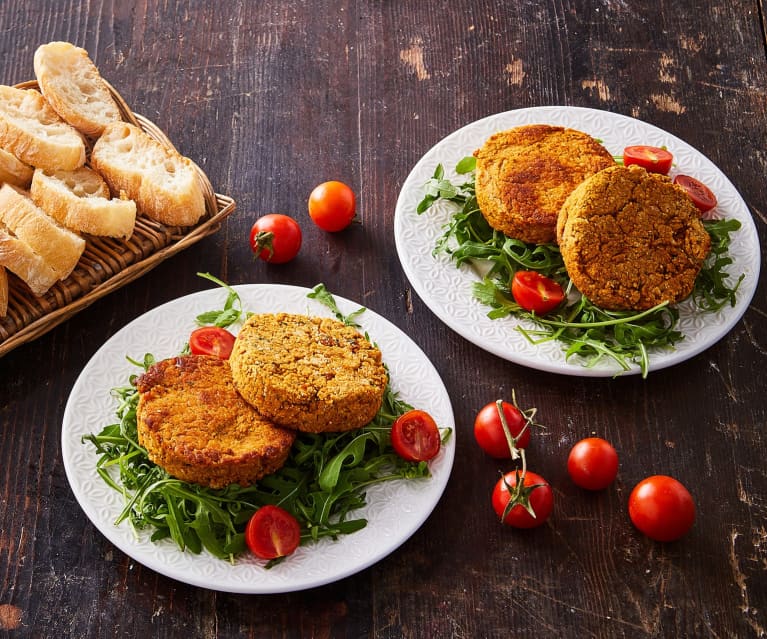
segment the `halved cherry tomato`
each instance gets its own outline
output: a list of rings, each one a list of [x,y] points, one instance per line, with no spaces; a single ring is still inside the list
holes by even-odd
[[[717,199],[711,190],[704,184],[698,180],[690,176],[678,174],[674,177],[673,183],[678,185],[685,190],[701,213],[705,213],[717,206]]]
[[[356,202],[354,193],[350,187],[340,181],[327,181],[314,188],[310,195],[308,202],[309,215],[316,225],[325,231],[334,232],[345,229],[351,223],[355,216]]]
[[[514,299],[522,308],[540,315],[544,315],[557,307],[563,301],[565,296],[562,288],[557,282],[534,271],[517,271],[512,278],[511,291]]]
[[[249,238],[251,249],[257,257],[268,262],[278,264],[290,261],[297,255],[302,243],[302,234],[299,224],[291,217],[281,214],[267,214],[256,220],[251,229]]]
[[[274,505],[266,505],[259,508],[249,520],[245,530],[245,541],[250,550],[259,558],[269,560],[289,555],[294,552],[300,543],[300,525],[294,516],[284,509]]]
[[[656,475],[647,478],[638,483],[630,494],[628,508],[631,521],[641,532],[652,539],[665,542],[677,540],[688,532],[695,520],[695,505],[692,497],[683,484],[670,476]]]
[[[576,485],[587,490],[601,490],[610,485],[616,478],[619,462],[618,455],[614,447],[606,440],[596,437],[590,437],[581,440],[574,445],[570,451],[567,463],[568,474]]]
[[[391,430],[391,442],[396,453],[405,460],[414,462],[427,461],[436,456],[440,449],[441,443],[439,430],[434,420],[427,412],[415,409],[407,412],[396,419]]]
[[[195,330],[190,334],[189,344],[192,354],[199,355],[212,355],[226,360],[230,357],[235,340],[234,335],[222,328],[214,326],[206,326]]]
[[[649,172],[668,174],[673,161],[673,157],[671,153],[663,148],[643,145],[625,146],[623,157],[625,167],[634,164],[645,168]]]
[[[524,475],[522,481],[522,494],[515,505],[505,512],[513,496],[517,482],[517,471],[507,472],[496,484],[492,494],[492,505],[497,515],[504,524],[518,528],[532,528],[542,525],[548,518],[553,508],[553,492],[550,486],[542,476],[528,470]],[[520,501],[527,502],[535,515],[533,516]]]
[[[484,406],[478,413],[475,419],[474,428],[475,439],[481,448],[489,455],[498,459],[507,459],[511,457],[510,449],[505,434],[496,402],[491,402]],[[517,448],[526,448],[530,441],[530,427],[525,428],[527,421],[520,411],[514,405],[502,401],[502,410],[511,435],[515,440]]]

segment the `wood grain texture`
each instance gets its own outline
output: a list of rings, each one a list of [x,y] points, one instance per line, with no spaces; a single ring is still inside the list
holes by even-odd
[[[486,354],[443,326],[410,288],[395,253],[392,218],[399,189],[417,159],[444,136],[476,119],[505,110],[540,105],[581,105],[630,115],[664,128],[702,151],[730,177],[754,216],[762,247],[767,241],[764,177],[767,173],[767,64],[764,2],[751,0],[660,1],[649,7],[621,0],[469,1],[416,2],[275,0],[222,3],[145,0],[138,2],[24,1],[0,4],[0,83],[32,79],[32,56],[37,44],[63,38],[84,47],[133,108],[160,126],[184,153],[198,162],[219,192],[233,196],[239,207],[221,230],[0,361],[0,637],[49,637],[470,638],[521,637],[763,637],[767,632],[767,373],[767,290],[764,279],[744,317],[726,338],[689,362],[640,378],[605,380],[564,377],[527,369]],[[68,487],[59,450],[59,434],[65,402],[80,371],[101,343],[131,319],[167,300],[208,287],[197,272],[210,271],[232,284],[267,282],[313,286],[317,282],[382,314],[413,337],[437,366],[450,393],[456,417],[457,458],[445,495],[423,527],[394,554],[355,576],[311,591],[264,597],[232,595],[190,587],[158,575],[117,551],[85,518]],[[489,504],[489,493],[503,465],[486,458],[472,440],[471,427],[479,407],[514,390],[523,405],[537,406],[542,423],[529,456],[555,488],[555,512],[545,527],[525,533],[498,525]],[[684,541],[654,544],[633,530],[625,510],[633,484],[653,473],[672,474],[692,489],[699,520]],[[566,477],[565,462],[571,444],[592,432],[609,438],[622,455],[616,486],[594,495],[577,490]],[[272,211],[293,214],[304,228],[304,246],[297,260],[279,267],[254,261],[245,238],[255,217]],[[306,198],[314,185],[327,179],[343,179],[357,192],[360,223],[337,235],[317,230],[306,215]]]

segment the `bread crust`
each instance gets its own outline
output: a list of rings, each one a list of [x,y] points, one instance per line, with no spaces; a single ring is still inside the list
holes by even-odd
[[[8,281],[6,269],[2,266],[0,266],[0,318],[4,317],[7,313],[9,294]]]
[[[57,41],[39,46],[35,52],[33,61],[35,74],[42,93],[60,117],[85,135],[93,137],[100,135],[107,124],[121,119],[119,109],[97,68],[88,55],[87,51],[68,42]]]
[[[61,119],[41,94],[33,89],[18,89],[10,86],[0,85],[0,146],[8,151],[21,161],[31,166],[54,170],[58,169],[71,170],[83,165],[86,159],[84,138],[76,129]]]
[[[29,188],[33,174],[33,168],[20,161],[11,153],[0,147],[0,183],[8,183],[23,189]]]
[[[69,275],[76,265],[85,248],[85,240],[76,234],[62,226],[38,207],[34,203],[27,195],[6,184],[0,188],[0,221],[17,238],[26,244],[52,268],[58,279],[64,279]]]
[[[35,296],[43,296],[58,279],[57,274],[50,265],[46,263],[44,259],[33,251],[29,245],[14,236],[0,223],[0,264],[14,273],[25,282]]]
[[[46,172],[41,169],[35,170],[31,185],[30,195],[37,205],[61,224],[74,231],[92,235],[113,237],[126,239],[132,235],[135,225],[136,215],[136,203],[129,199],[112,198],[108,185],[98,173],[87,167],[81,167],[73,171],[64,171]]]
[[[559,126],[532,124],[517,127],[494,134],[474,154],[477,160],[476,171],[476,197],[481,211],[490,226],[510,237],[529,243],[549,243],[555,241],[557,217],[562,204],[571,191],[586,178],[615,163],[612,157],[604,147],[586,133]]]
[[[333,319],[279,313],[254,315],[246,321],[236,339],[230,361],[235,385],[243,397],[265,416],[280,425],[308,432],[339,432],[358,428],[370,422],[380,408],[388,378],[379,350],[355,329]]]
[[[135,201],[140,212],[157,221],[170,226],[192,226],[205,214],[205,199],[197,171],[191,160],[164,146],[150,137],[139,128],[129,123],[118,122],[108,125],[94,146],[91,156],[91,166],[105,178],[114,195],[124,191],[129,198]]]
[[[561,209],[557,226],[560,250],[568,273],[576,288],[598,306],[612,310],[645,310],[663,302],[679,302],[691,293],[697,276],[710,249],[710,237],[699,218],[698,211],[686,193],[666,176],[648,172],[637,166],[626,167],[617,165],[593,175],[574,190]]]

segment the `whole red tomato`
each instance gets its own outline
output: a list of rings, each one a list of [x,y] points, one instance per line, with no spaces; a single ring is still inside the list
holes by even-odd
[[[540,526],[547,520],[553,509],[553,492],[550,486],[542,476],[528,470],[523,477],[521,490],[517,491],[517,471],[508,472],[496,483],[492,495],[492,505],[497,515],[504,524],[518,528],[532,528]],[[515,502],[512,507],[508,508],[512,498]]]
[[[474,432],[475,438],[480,447],[489,455],[498,459],[507,459],[511,457],[510,447],[503,428],[497,402],[491,402],[483,407],[476,416],[474,426]],[[515,440],[517,448],[526,448],[530,441],[530,427],[520,410],[508,402],[502,402],[502,411],[511,435]]]
[[[299,224],[291,217],[281,214],[267,214],[258,219],[251,228],[249,240],[251,249],[257,257],[265,261],[276,264],[284,263],[293,259],[299,251],[302,241],[302,234]]]
[[[614,447],[604,439],[596,437],[590,437],[577,442],[570,451],[567,463],[568,474],[577,486],[590,490],[601,490],[610,485],[616,478],[619,462],[618,455]]]
[[[351,223],[355,216],[356,206],[356,200],[353,190],[347,185],[338,181],[327,181],[314,188],[310,195],[308,202],[308,210],[311,218],[317,226],[326,231],[335,232],[343,230]]]
[[[655,475],[647,478],[638,483],[630,494],[628,508],[631,521],[642,533],[654,540],[667,542],[679,539],[689,531],[695,520],[695,506],[692,496],[682,483],[671,477],[663,475]]]

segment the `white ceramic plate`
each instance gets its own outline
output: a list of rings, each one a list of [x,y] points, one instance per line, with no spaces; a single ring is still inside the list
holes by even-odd
[[[149,530],[136,537],[128,522],[115,527],[114,522],[124,505],[123,498],[103,482],[95,470],[97,458],[92,445],[81,441],[82,436],[100,432],[105,425],[115,422],[115,402],[109,393],[112,387],[124,386],[129,375],[140,371],[126,360],[126,355],[140,361],[148,351],[158,359],[178,354],[195,326],[194,319],[199,313],[222,308],[227,294],[219,287],[180,298],[144,314],[119,331],[101,347],[86,366],[74,386],[65,409],[62,432],[62,455],[69,484],[86,515],[114,545],[138,562],[166,576],[203,588],[240,593],[274,593],[295,591],[329,583],[365,569],[395,550],[421,526],[438,502],[446,486],[454,458],[454,434],[430,465],[432,477],[426,479],[394,481],[371,487],[367,492],[367,505],[354,513],[368,519],[368,526],[357,533],[300,547],[292,556],[267,571],[256,557],[242,556],[234,565],[207,554],[196,555],[180,551],[171,541],[151,542]],[[380,348],[390,371],[392,388],[405,401],[432,414],[440,427],[455,428],[449,396],[435,368],[416,344],[393,324],[368,309],[357,320]],[[332,316],[326,307],[306,297],[308,289],[281,285],[258,284],[234,287],[240,296],[245,310],[255,312],[289,312],[320,316]],[[341,311],[347,314],[361,307],[357,304],[336,296]]]
[[[446,178],[455,178],[454,167],[461,158],[471,155],[492,133],[524,124],[550,124],[575,128],[600,140],[612,154],[621,155],[625,146],[638,143],[668,148],[674,155],[675,165],[670,174],[686,173],[706,183],[718,197],[717,217],[737,218],[742,228],[733,235],[729,253],[734,261],[727,271],[736,278],[744,272],[745,278],[740,287],[735,307],[728,307],[715,314],[697,312],[689,301],[679,305],[680,319],[678,327],[686,336],[674,349],[651,352],[649,370],[657,370],[679,363],[700,353],[728,333],[744,313],[755,291],[759,276],[760,250],[754,223],[746,205],[730,181],[712,162],[684,141],[656,127],[629,117],[609,112],[585,108],[551,106],[529,108],[500,113],[474,122],[452,133],[429,150],[414,167],[401,189],[395,211],[395,241],[401,264],[413,288],[435,315],[464,338],[491,353],[518,364],[550,372],[572,375],[606,377],[623,372],[615,362],[604,360],[594,368],[584,368],[582,360],[573,357],[566,361],[561,344],[553,341],[534,346],[515,328],[521,321],[513,317],[493,321],[486,316],[489,308],[474,300],[471,286],[480,279],[478,273],[468,264],[459,269],[443,254],[433,255],[434,246],[454,210],[448,203],[438,203],[421,215],[416,214],[417,203],[423,198],[425,185],[439,163],[444,166]],[[640,373],[639,366],[633,366],[628,374]],[[531,323],[523,323],[525,327],[534,328]]]

